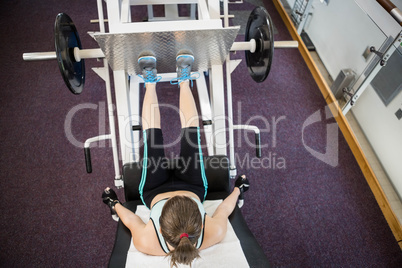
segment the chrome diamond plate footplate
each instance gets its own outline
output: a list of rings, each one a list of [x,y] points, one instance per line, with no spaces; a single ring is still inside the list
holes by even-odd
[[[104,34],[98,33],[93,36],[98,43],[113,70],[125,70],[128,74],[132,75],[140,73],[137,62],[139,56],[153,54],[157,59],[157,67],[158,73],[167,73],[176,71],[175,61],[177,54],[181,51],[189,51],[194,55],[195,60],[192,71],[204,71],[211,67],[211,65],[223,64],[228,53],[233,44],[240,27],[230,27],[230,28],[200,30],[159,32],[127,33],[121,34]]]

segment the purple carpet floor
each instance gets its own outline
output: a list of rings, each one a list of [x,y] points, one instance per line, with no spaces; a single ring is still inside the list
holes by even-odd
[[[53,26],[55,17],[60,11],[69,14],[77,26],[84,48],[97,48],[97,44],[86,32],[98,30],[98,24],[90,24],[90,19],[97,19],[96,1],[69,0],[17,1],[5,0],[0,9],[0,82],[0,168],[1,174],[0,267],[106,267],[112,250],[116,227],[100,197],[102,190],[107,186],[113,186],[114,172],[110,145],[107,141],[92,147],[93,174],[86,174],[82,144],[87,138],[108,133],[104,83],[90,68],[103,64],[94,60],[86,60],[86,86],[82,95],[76,96],[68,91],[60,75],[56,61],[24,62],[21,55],[25,52],[54,51]],[[249,76],[242,51],[231,56],[243,60],[232,76],[233,90],[234,124],[254,124],[261,129],[262,159],[255,159],[254,134],[240,131],[235,132],[237,173],[245,173],[251,180],[251,189],[246,195],[246,203],[242,209],[245,219],[274,267],[402,267],[402,253],[346,142],[335,124],[335,120],[325,114],[326,104],[299,52],[295,50],[276,50],[273,64],[269,77],[264,83],[255,84]],[[163,128],[166,142],[174,141],[179,133],[179,117],[170,109],[162,108]],[[265,5],[275,23],[275,40],[289,40],[290,36],[272,3],[265,0]],[[178,105],[178,88],[162,83],[158,90],[160,103]],[[254,3],[246,2],[230,7],[237,14],[248,14],[254,7]],[[165,150],[167,154],[177,154],[179,146],[171,146]],[[134,13],[140,20],[143,13]],[[123,189],[117,192],[122,198]]]

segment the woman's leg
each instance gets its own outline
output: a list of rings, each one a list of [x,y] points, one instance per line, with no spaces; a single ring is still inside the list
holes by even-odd
[[[181,82],[180,85],[180,97],[179,101],[180,115],[181,124],[182,128],[193,127],[198,127],[199,125],[199,117],[196,106],[194,98],[190,87],[188,79],[187,81]]]
[[[190,78],[191,68],[194,58],[189,55],[182,55],[177,58],[178,78],[180,82],[180,101],[179,105],[180,111],[180,117],[182,129],[181,136],[180,159],[180,164],[175,171],[175,176],[190,185],[193,192],[197,194],[202,201],[205,198],[207,189],[207,182],[204,167],[200,140],[199,117],[195,102],[190,86]]]
[[[156,83],[161,79],[157,75],[156,62],[156,58],[152,56],[139,57],[138,62],[139,66],[142,71],[142,75],[138,75],[144,80],[146,89],[144,98],[143,102],[142,115],[142,127],[144,131],[150,128],[160,128],[160,114],[157,95],[156,92]]]
[[[139,58],[138,62],[141,70],[142,70],[142,77],[144,80],[146,89],[143,102],[142,115],[142,124],[144,144],[144,151],[142,163],[142,173],[139,188],[139,193],[144,204],[150,208],[150,205],[153,198],[151,191],[163,184],[169,179],[166,162],[163,143],[163,137],[161,129],[161,124],[160,113],[156,89],[156,83],[160,80],[157,76],[156,65],[156,58],[151,56]]]
[[[156,84],[154,83],[147,83],[145,87],[146,87],[146,90],[143,102],[142,115],[142,130],[146,130],[150,128],[161,128],[160,110],[159,109],[158,100],[156,92]]]

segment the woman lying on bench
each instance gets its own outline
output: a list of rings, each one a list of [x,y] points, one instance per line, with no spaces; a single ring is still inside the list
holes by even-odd
[[[152,56],[140,57],[138,60],[146,88],[142,113],[143,123],[144,151],[142,175],[139,190],[142,202],[151,209],[149,222],[145,224],[138,216],[120,204],[116,194],[112,189],[106,188],[102,194],[103,202],[110,207],[112,214],[116,214],[131,232],[135,249],[150,255],[166,255],[171,256],[171,265],[182,264],[188,265],[199,256],[198,251],[217,244],[225,237],[227,229],[227,219],[236,206],[239,195],[249,189],[249,183],[245,176],[239,176],[235,183],[235,187],[233,191],[218,207],[212,217],[207,216],[202,204],[207,194],[207,180],[205,174],[202,152],[200,145],[200,135],[198,114],[189,83],[192,82],[191,68],[195,58],[191,55],[183,54],[177,56],[176,61],[178,78],[176,84],[180,85],[180,100],[181,140],[180,157],[175,166],[174,171],[170,174],[164,153],[163,140],[156,88],[156,84],[161,78],[157,76],[156,65],[156,58]]]

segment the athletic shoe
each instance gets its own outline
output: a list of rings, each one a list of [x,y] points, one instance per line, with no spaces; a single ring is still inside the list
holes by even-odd
[[[156,58],[153,56],[143,56],[138,59],[138,63],[140,68],[142,71],[142,75],[138,75],[144,80],[145,83],[149,83],[154,84],[160,81],[162,77],[161,76],[157,76],[156,63]]]
[[[183,55],[178,55],[176,58],[176,64],[177,78],[171,80],[171,84],[179,84],[186,81],[191,81],[191,87],[192,85],[192,80],[199,78],[199,73],[195,73],[191,74],[191,70],[194,60],[194,56],[187,54],[181,54]]]

